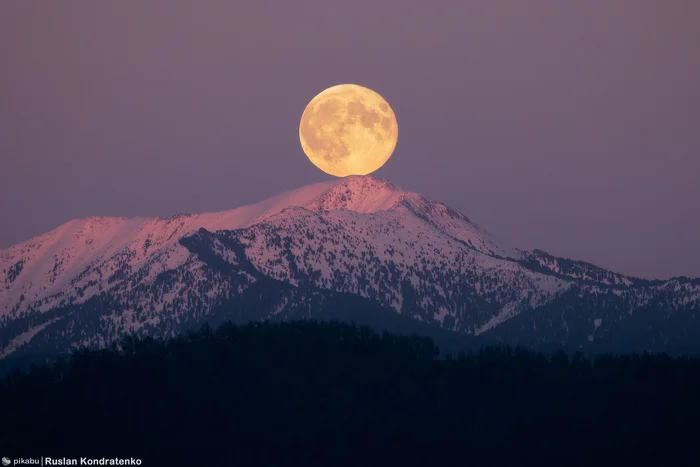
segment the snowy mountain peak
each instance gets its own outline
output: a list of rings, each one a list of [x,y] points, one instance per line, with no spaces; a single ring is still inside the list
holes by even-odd
[[[540,251],[526,252],[504,245],[459,212],[373,176],[354,176],[305,186],[250,205],[227,211],[145,218],[92,217],[72,220],[45,234],[0,251],[0,359],[22,348],[68,349],[78,345],[105,345],[127,332],[138,330],[172,336],[212,313],[248,319],[254,315],[265,318],[283,313],[310,313],[336,292],[356,296],[426,323],[473,336],[497,332],[518,342],[527,328],[539,337],[543,329],[558,343],[569,337],[569,323],[578,322],[583,344],[595,341],[607,327],[624,319],[642,319],[646,314],[632,311],[663,305],[665,317],[683,309],[681,328],[684,333],[700,304],[700,279],[653,282],[626,277],[581,261],[555,257]],[[667,339],[667,331],[657,337]]]
[[[353,212],[360,215],[372,215],[391,212],[408,224],[423,223],[440,235],[446,235],[484,254],[520,259],[519,252],[501,244],[462,215],[440,203],[429,201],[418,194],[406,191],[385,180],[370,176],[352,176],[345,178],[319,183],[286,192],[255,204],[221,212],[197,214],[182,213],[166,218],[89,217],[70,221],[49,232],[0,252],[0,317],[24,312],[30,307],[46,310],[72,297],[82,300],[97,292],[111,288],[117,278],[129,271],[149,270],[154,275],[158,269],[150,265],[155,261],[164,262],[166,269],[187,260],[189,253],[178,243],[180,239],[203,228],[211,232],[247,228],[260,224],[277,215],[292,216],[300,209],[322,214],[332,212]],[[74,290],[78,285],[81,289],[80,294]]]
[[[352,176],[343,179],[309,204],[307,208],[316,212],[339,210],[348,210],[363,214],[387,210],[395,207],[402,197],[408,193],[389,182],[372,176]]]
[[[303,207],[316,212],[339,210],[353,211],[361,214],[374,213],[381,211],[396,210],[410,212],[423,219],[438,217],[444,217],[454,221],[471,224],[469,218],[441,203],[429,200],[417,193],[407,191],[388,181],[368,175],[369,176],[353,176],[345,178],[340,182],[331,187],[307,205]]]

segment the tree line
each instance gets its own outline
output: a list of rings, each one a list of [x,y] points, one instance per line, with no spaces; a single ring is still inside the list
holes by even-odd
[[[0,382],[0,455],[11,457],[140,457],[145,465],[361,465],[374,464],[409,465],[457,462],[461,465],[573,466],[602,465],[666,466],[700,465],[697,437],[700,418],[700,360],[659,354],[601,355],[592,360],[560,352],[550,357],[522,348],[492,346],[470,353],[442,356],[431,338],[398,335],[340,322],[296,321],[283,323],[225,324],[215,330],[208,327],[168,340],[129,337],[105,350],[80,350],[50,365],[34,365],[29,372],[14,371]]]

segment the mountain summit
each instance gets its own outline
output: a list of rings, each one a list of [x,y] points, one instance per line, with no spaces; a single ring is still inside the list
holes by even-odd
[[[73,220],[49,232],[4,250],[0,251],[0,267],[4,275],[4,288],[0,289],[0,318],[19,312],[39,303],[42,310],[54,305],[59,297],[65,297],[66,291],[98,263],[125,254],[129,256],[129,269],[137,269],[147,263],[151,257],[183,253],[178,241],[202,228],[211,231],[246,228],[270,218],[289,208],[295,207],[317,212],[340,210],[352,211],[362,215],[391,210],[407,210],[423,218],[486,250],[505,252],[507,248],[498,244],[485,232],[470,224],[466,217],[455,217],[447,207],[424,199],[419,195],[402,190],[389,182],[370,176],[355,176],[311,185],[289,191],[255,204],[221,212],[197,214],[182,214],[166,218],[124,218],[92,217]]]
[[[502,342],[582,348],[685,349],[700,340],[691,338],[698,327],[695,315],[700,305],[700,280],[647,281],[622,275],[582,262],[558,258],[541,251],[527,252],[504,245],[456,210],[371,176],[354,176],[295,189],[252,205],[223,212],[179,215],[168,218],[90,218],[73,220],[47,233],[0,252],[0,356],[37,352],[63,352],[80,345],[103,346],[131,332],[167,337],[207,322],[227,320],[288,319],[297,316],[331,316],[344,308],[354,320],[365,312],[367,318],[416,323],[444,332]]]
[[[370,176],[352,176],[343,179],[308,204],[308,208],[315,211],[349,210],[359,213],[374,213],[394,208],[408,192],[399,188],[387,181]]]

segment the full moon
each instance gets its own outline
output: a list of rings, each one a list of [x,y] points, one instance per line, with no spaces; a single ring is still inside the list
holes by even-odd
[[[315,96],[306,107],[302,115],[299,130],[300,141],[304,152],[312,163],[328,174],[339,177],[354,175],[365,175],[376,171],[390,158],[396,146],[398,137],[398,126],[395,114],[385,99],[373,90],[355,84],[341,84],[327,89]]]

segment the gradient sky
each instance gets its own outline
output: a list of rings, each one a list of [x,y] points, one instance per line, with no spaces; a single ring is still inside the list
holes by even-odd
[[[566,2],[559,0],[422,0],[170,1],[54,2],[3,0],[0,9],[0,249],[49,230],[73,218],[95,215],[139,216],[222,210],[244,205],[298,186],[330,179],[305,158],[298,140],[298,123],[304,107],[319,91],[338,83],[358,83],[380,92],[394,108],[399,122],[399,142],[393,157],[375,175],[454,207],[510,245],[589,261],[624,273],[647,277],[700,276],[700,2],[696,0],[593,0]]]

